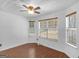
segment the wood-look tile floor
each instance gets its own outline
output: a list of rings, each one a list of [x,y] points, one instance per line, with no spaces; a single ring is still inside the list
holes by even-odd
[[[55,49],[51,49],[41,45],[37,45],[36,43],[31,43],[23,45],[13,48],[3,51],[0,52],[0,56],[10,58],[68,58],[68,56],[62,52],[54,50]]]

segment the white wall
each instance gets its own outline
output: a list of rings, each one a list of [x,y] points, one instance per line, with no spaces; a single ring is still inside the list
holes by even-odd
[[[11,14],[4,12],[0,11],[0,44],[2,44],[2,47],[0,47],[0,51],[3,50],[17,46],[23,44],[31,42],[31,41],[28,40],[28,24],[27,19],[24,18],[20,16]]]

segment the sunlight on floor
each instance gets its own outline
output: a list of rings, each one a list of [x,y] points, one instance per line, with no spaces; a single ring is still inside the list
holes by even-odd
[[[29,57],[33,58],[34,56],[35,58],[35,49],[34,48],[30,48],[29,51]]]

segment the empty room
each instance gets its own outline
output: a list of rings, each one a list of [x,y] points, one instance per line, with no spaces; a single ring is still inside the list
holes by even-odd
[[[0,58],[79,58],[79,26],[79,0],[0,0]]]

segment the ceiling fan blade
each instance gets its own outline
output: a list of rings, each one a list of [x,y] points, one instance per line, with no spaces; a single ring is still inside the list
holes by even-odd
[[[26,11],[28,10],[19,10],[22,12]]]
[[[34,11],[35,13],[40,14],[40,12],[36,11]]]
[[[25,5],[21,5],[24,6],[26,8],[28,7]]]
[[[41,8],[40,7],[37,7],[33,10],[37,10]]]

